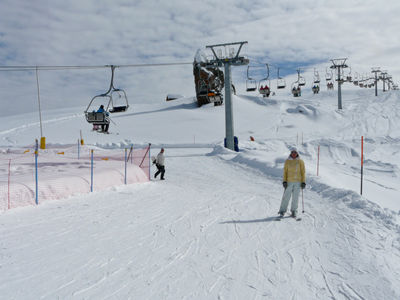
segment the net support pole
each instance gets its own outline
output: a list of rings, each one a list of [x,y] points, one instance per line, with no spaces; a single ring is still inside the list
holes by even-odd
[[[11,207],[10,202],[10,175],[11,163],[11,159],[9,159],[8,175],[8,206],[7,204],[8,208],[9,209],[10,209],[10,205]]]
[[[127,156],[127,150],[125,147],[125,158],[124,162],[125,166],[124,181],[125,186],[127,183],[127,159],[128,161]]]
[[[94,152],[92,148],[91,153],[91,184],[90,191],[93,192],[93,152]]]
[[[35,202],[37,206],[38,204],[38,141],[36,138],[35,145]]]
[[[317,161],[317,176],[319,176],[319,167],[320,153],[320,146],[318,146],[318,150]]]
[[[360,191],[361,196],[363,192],[363,135],[361,138],[361,178]]]
[[[150,181],[151,167],[151,159],[150,155],[151,147],[151,143],[149,143],[148,150],[149,148],[148,153],[149,166],[148,170],[149,168],[148,175]]]

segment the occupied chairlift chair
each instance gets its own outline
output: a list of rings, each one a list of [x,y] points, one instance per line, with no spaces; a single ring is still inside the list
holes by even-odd
[[[277,70],[277,89],[284,89],[286,87],[286,83],[285,79],[281,78],[279,75],[279,67]]]
[[[123,112],[127,110],[129,106],[127,97],[125,91],[121,89],[116,89],[113,85],[114,73],[116,66],[110,65],[112,72],[110,86],[107,92],[99,95],[94,96],[91,100],[86,110],[84,111],[87,122],[96,125],[108,125],[110,122],[109,113],[114,113]],[[100,106],[99,103],[105,106],[104,112],[97,112],[98,106]],[[96,106],[93,105],[96,101]]]
[[[351,67],[349,67],[349,72],[346,76],[346,81],[351,83],[352,81],[351,71]]]
[[[291,90],[294,97],[300,97],[301,95],[301,88],[298,83],[298,81],[294,82],[293,82],[291,86]]]
[[[294,97],[300,97],[301,95],[301,86],[300,88],[299,80],[296,81],[291,84],[291,91]]]
[[[359,79],[358,84],[360,88],[363,88],[364,86],[364,81],[365,83],[364,76],[361,76],[361,79]]]
[[[320,90],[319,83],[320,85],[320,77],[318,71],[317,72],[314,68],[314,78],[312,90],[314,94],[318,94]]]
[[[333,78],[332,71],[328,72],[327,68],[326,70],[325,78],[326,80],[327,88],[328,90],[332,90],[334,89],[334,85],[332,81],[332,76]]]
[[[266,64],[267,70],[267,74],[266,78],[261,79],[259,82],[259,84],[258,89],[260,94],[264,97],[269,97],[271,93],[271,91],[270,86],[271,88],[269,77],[269,68],[268,64]]]
[[[356,71],[353,77],[353,84],[357,86],[358,86],[359,82],[359,76],[357,72]]]

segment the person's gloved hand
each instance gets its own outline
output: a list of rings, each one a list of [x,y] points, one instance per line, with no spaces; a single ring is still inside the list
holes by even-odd
[[[301,188],[304,189],[306,187],[306,183],[302,182],[301,184]]]
[[[283,183],[283,186],[286,190],[287,186],[287,182],[285,180]]]

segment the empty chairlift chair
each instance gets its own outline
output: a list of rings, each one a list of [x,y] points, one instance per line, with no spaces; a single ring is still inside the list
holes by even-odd
[[[279,67],[277,70],[277,89],[284,89],[286,86],[286,82],[284,78],[283,80],[283,78],[279,76]]]
[[[252,92],[257,90],[257,80],[254,79],[249,76],[249,72],[250,66],[248,66],[247,71],[246,89],[246,92]]]
[[[298,86],[304,86],[306,85],[306,81],[305,78],[300,75],[300,69],[297,69],[298,77],[298,78],[297,82]]]

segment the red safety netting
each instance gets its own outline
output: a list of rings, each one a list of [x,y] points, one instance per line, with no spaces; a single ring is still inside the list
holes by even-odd
[[[34,149],[24,149],[9,151],[0,154],[0,210],[5,210],[17,207],[39,203],[50,200],[65,198],[75,195],[87,193],[91,191],[99,191],[114,186],[150,181],[150,166],[149,147],[142,149],[115,149],[109,150],[95,149],[79,146],[81,147],[59,148],[47,149],[39,152],[36,165]],[[93,165],[92,162],[92,150],[93,152]]]

